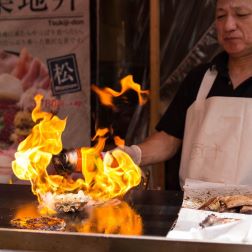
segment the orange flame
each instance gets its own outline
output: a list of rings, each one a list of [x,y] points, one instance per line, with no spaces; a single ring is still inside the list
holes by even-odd
[[[39,214],[38,209],[36,205],[37,204],[31,203],[26,203],[28,204],[21,205],[17,210],[15,214],[15,219],[18,218],[35,218],[40,216],[40,212]]]
[[[123,196],[129,189],[138,185],[141,181],[141,170],[132,160],[126,153],[119,149],[113,150],[110,154],[110,152],[105,153],[104,158],[100,154],[104,148],[106,139],[104,136],[108,131],[108,129],[98,129],[96,135],[93,139],[94,140],[98,139],[98,143],[93,147],[90,148],[84,147],[80,149],[81,155],[81,161],[82,173],[85,179],[85,183],[86,191],[92,198],[97,199],[101,199],[106,200],[120,196]]]
[[[99,156],[94,154],[96,152],[89,149],[83,148],[81,149],[82,161],[82,172],[84,176],[86,184],[86,191],[92,198],[96,199],[100,199],[107,200],[116,197],[122,196],[131,188],[136,186],[140,183],[141,179],[141,172],[139,168],[126,153],[118,149],[114,150],[111,154],[108,151],[105,155],[103,159]],[[114,158],[118,166],[114,167]]]
[[[124,146],[125,144],[125,140],[120,138],[119,136],[115,136],[114,139],[115,145],[118,146]]]
[[[141,86],[133,81],[133,77],[132,75],[128,75],[121,80],[121,91],[119,92],[115,91],[110,88],[100,88],[95,85],[91,85],[92,90],[98,95],[102,104],[110,107],[115,108],[114,104],[113,103],[113,99],[114,97],[118,97],[120,96],[128,90],[132,89],[133,90],[138,94],[139,104],[139,105],[143,105],[147,102],[148,98],[149,92],[148,90],[141,90]]]
[[[15,175],[22,180],[30,180],[33,193],[38,196],[39,201],[41,201],[41,196],[48,192],[59,193],[69,192],[84,187],[80,180],[75,181],[67,179],[59,175],[49,175],[47,172],[47,167],[51,161],[52,155],[58,154],[62,149],[61,136],[66,124],[66,120],[62,120],[50,113],[44,112],[40,110],[43,96],[41,95],[35,95],[36,106],[32,113],[32,118],[35,123],[37,123],[33,128],[29,136],[19,144],[17,151],[15,154],[15,161],[12,162],[12,168]]]
[[[84,216],[80,214],[73,219],[72,216],[66,215],[62,216],[66,222],[66,231],[73,231],[83,233],[98,233],[111,234],[134,235],[141,235],[143,232],[143,225],[142,221],[141,216],[134,211],[126,202],[117,200],[118,201],[112,200],[104,204],[92,207],[87,208],[88,214],[87,218],[86,211]],[[20,206],[22,207],[18,208],[15,214],[15,219],[20,218],[36,218],[41,216],[35,203],[30,203]]]
[[[88,219],[84,221],[77,224],[76,228],[78,232],[87,233],[97,233],[112,234],[135,235],[141,235],[143,231],[143,226],[141,217],[125,202],[120,202],[115,205],[113,204],[106,204],[93,208]]]
[[[21,180],[31,180],[33,194],[37,195],[40,204],[44,195],[48,192],[55,194],[62,194],[82,190],[91,196],[93,199],[106,200],[124,195],[129,189],[138,185],[141,180],[141,170],[126,153],[120,150],[115,150],[110,153],[106,153],[103,159],[100,155],[105,145],[106,138],[105,135],[109,129],[99,129],[96,134],[93,140],[98,140],[96,146],[90,148],[84,147],[80,149],[82,158],[82,171],[84,178],[75,180],[58,175],[48,175],[47,168],[51,161],[52,155],[58,154],[62,149],[62,144],[61,137],[66,125],[66,119],[62,120],[50,113],[41,111],[41,107],[42,95],[35,95],[36,106],[32,113],[32,119],[36,124],[33,128],[31,133],[25,140],[21,142],[15,154],[15,160],[12,164],[14,174]],[[114,167],[114,160],[116,160],[117,166]]]

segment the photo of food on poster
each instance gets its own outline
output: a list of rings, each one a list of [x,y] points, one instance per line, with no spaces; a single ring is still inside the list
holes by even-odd
[[[89,92],[90,88],[89,31],[89,0],[29,1],[7,1],[0,6],[0,19],[2,24],[0,28],[0,166],[1,182],[7,182],[12,179],[11,163],[19,143],[28,136],[34,124],[31,117],[31,113],[35,106],[34,98],[37,93],[43,95],[43,110],[48,111],[63,119],[67,117],[67,125],[62,137],[62,141],[65,148],[70,148],[90,145],[90,109]]]

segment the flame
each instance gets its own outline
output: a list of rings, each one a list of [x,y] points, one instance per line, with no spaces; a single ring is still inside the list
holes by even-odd
[[[40,217],[40,215],[38,211],[38,209],[36,205],[37,204],[31,203],[26,203],[28,204],[21,205],[17,210],[15,214],[15,215],[14,219],[21,218],[19,219],[24,218],[28,218],[26,217],[33,218]]]
[[[148,98],[149,92],[148,90],[141,90],[141,88],[140,84],[136,83],[133,81],[133,77],[132,75],[128,75],[122,79],[120,83],[121,85],[121,91],[119,92],[115,91],[110,88],[104,87],[106,88],[100,88],[95,85],[91,85],[92,90],[97,94],[100,99],[101,103],[105,106],[109,106],[110,107],[115,108],[115,105],[113,103],[113,99],[114,97],[118,97],[120,96],[128,90],[132,89],[133,90],[137,93],[139,102],[139,105],[143,105],[147,102]]]
[[[39,202],[41,202],[41,196],[48,192],[57,193],[57,194],[76,190],[84,187],[80,180],[72,181],[74,180],[69,180],[59,175],[49,175],[47,172],[47,168],[50,163],[52,156],[59,153],[62,149],[61,135],[65,128],[66,124],[66,119],[62,120],[50,113],[41,111],[41,103],[43,96],[41,95],[36,95],[35,99],[36,105],[32,113],[32,120],[36,123],[28,137],[19,144],[17,151],[15,154],[15,159],[12,163],[12,168],[15,175],[22,180],[30,180],[32,187],[32,191],[38,198]]]
[[[15,161],[12,162],[12,168],[15,175],[22,180],[30,180],[32,187],[32,192],[38,197],[38,201],[42,203],[44,195],[49,192],[53,194],[62,194],[82,190],[91,196],[93,199],[106,200],[122,196],[130,189],[138,185],[141,180],[141,170],[123,150],[115,150],[111,153],[107,152],[102,158],[101,153],[104,148],[106,140],[105,136],[109,130],[107,129],[99,129],[92,140],[98,143],[92,148],[84,147],[80,149],[82,160],[81,166],[84,179],[80,178],[76,180],[58,175],[48,175],[47,168],[51,161],[52,155],[58,154],[62,149],[62,144],[61,137],[66,125],[66,119],[62,120],[50,113],[41,111],[41,107],[42,95],[35,95],[36,106],[32,112],[32,120],[36,123],[28,137],[19,144],[15,157]]]
[[[106,200],[117,197],[122,196],[131,188],[136,186],[140,183],[141,179],[141,170],[132,160],[126,153],[119,149],[112,151],[112,153],[107,152],[103,159],[99,156],[95,155],[90,149],[81,148],[82,162],[82,172],[85,178],[86,192],[94,199],[99,199]],[[115,168],[115,164],[114,159],[117,165]]]
[[[78,232],[83,233],[98,233],[111,234],[134,235],[141,235],[143,232],[143,225],[141,216],[134,211],[126,202],[118,200],[112,200],[100,205],[87,208],[88,214],[88,219],[86,213],[80,214],[74,218],[70,215],[66,215],[62,216],[67,223],[66,230]],[[37,218],[41,216],[36,205],[33,203],[29,203],[20,206],[15,213],[14,219],[33,218]]]
[[[119,137],[120,136],[115,136],[114,139],[115,145],[118,146],[124,146],[125,144],[125,140]]]
[[[119,149],[116,149],[111,152],[106,152],[104,156],[100,155],[104,148],[106,139],[105,134],[110,130],[106,129],[98,129],[96,135],[93,139],[94,140],[98,139],[98,143],[94,147],[90,148],[84,147],[80,149],[81,161],[82,173],[85,179],[85,184],[86,192],[94,199],[99,199],[106,200],[117,197],[122,196],[131,188],[137,186],[141,181],[141,170],[132,160],[126,153]]]
[[[141,235],[143,231],[143,226],[141,217],[125,202],[124,201],[114,204],[106,204],[93,208],[88,219],[76,225],[77,232],[88,233],[98,233],[111,234],[134,235]]]

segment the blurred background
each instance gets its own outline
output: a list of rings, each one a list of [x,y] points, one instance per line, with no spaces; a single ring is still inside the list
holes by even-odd
[[[91,46],[91,82],[103,87],[108,86],[116,90],[120,89],[119,80],[127,75],[132,74],[135,82],[140,83],[143,89],[150,89],[151,93],[149,103],[143,107],[138,107],[136,97],[130,93],[126,94],[130,102],[126,104],[118,102],[118,109],[115,111],[102,107],[94,94],[91,94],[92,124],[92,135],[97,127],[112,125],[115,133],[125,139],[127,145],[141,142],[144,138],[154,130],[155,125],[171,101],[180,84],[188,72],[197,65],[211,60],[220,50],[216,40],[214,22],[214,0],[192,0],[188,1],[180,0],[97,0],[90,2]],[[179,189],[178,172],[180,152],[173,159],[154,167],[147,167],[151,172],[151,188]]]

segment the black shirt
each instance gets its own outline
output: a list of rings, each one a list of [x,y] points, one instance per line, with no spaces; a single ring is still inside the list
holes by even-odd
[[[208,68],[217,68],[218,74],[210,91],[208,97],[216,96],[233,97],[243,97],[252,98],[252,77],[249,78],[242,83],[236,88],[234,89],[231,82],[228,72],[227,61],[228,63],[228,56],[224,51],[222,53],[216,56],[211,63],[205,64],[200,66],[196,68],[190,72],[182,83],[178,91],[170,105],[166,111],[157,125],[156,128],[159,131],[164,131],[169,134],[178,138],[181,139],[183,138],[185,123],[186,114],[187,110],[190,106],[195,100],[201,83],[204,76]]]

